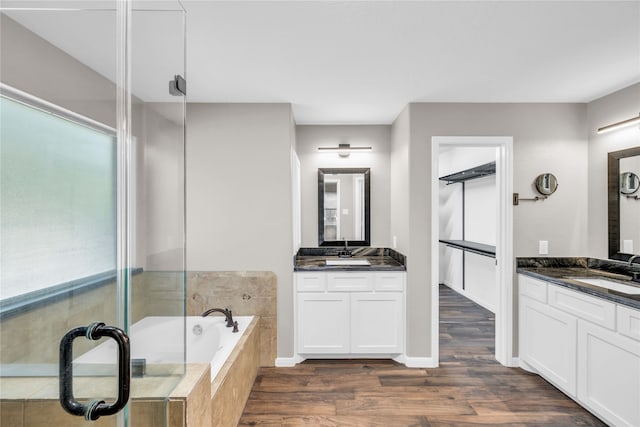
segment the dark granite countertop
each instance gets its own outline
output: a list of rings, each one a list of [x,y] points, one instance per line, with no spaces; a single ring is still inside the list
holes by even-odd
[[[296,255],[294,259],[294,272],[317,271],[406,271],[406,258],[398,252],[388,248],[351,248],[351,260],[366,259],[371,265],[326,265],[325,261],[328,259],[346,259],[338,256],[338,252],[344,248],[328,247],[323,247],[319,248],[301,248]]]
[[[640,283],[630,281],[632,268],[637,271],[637,266],[629,267],[622,262],[611,261],[588,258],[518,258],[516,272],[561,286],[637,309],[640,309],[640,295],[629,294],[592,285],[572,278],[578,277],[589,278],[602,278],[619,282],[628,285],[640,287]]]

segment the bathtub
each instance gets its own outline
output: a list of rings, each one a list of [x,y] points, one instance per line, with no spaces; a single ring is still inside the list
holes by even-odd
[[[211,380],[213,381],[254,316],[245,316],[233,317],[238,323],[239,333],[232,333],[232,328],[226,328],[224,316],[212,316],[206,317],[196,316],[180,317],[158,316],[149,316],[133,324],[130,329],[131,359],[144,359],[147,366],[156,365],[191,363],[211,363]],[[112,372],[117,356],[116,341],[108,340],[74,359],[74,370],[93,372],[103,370],[108,366],[107,370]],[[185,338],[186,340],[186,358],[184,352]]]

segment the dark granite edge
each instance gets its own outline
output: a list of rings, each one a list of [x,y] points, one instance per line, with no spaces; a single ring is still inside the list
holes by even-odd
[[[517,268],[585,268],[605,271],[609,273],[619,274],[628,276],[632,276],[634,272],[640,272],[640,264],[635,263],[630,265],[628,262],[608,259],[601,259],[585,257],[561,257],[557,258],[537,257],[520,257],[515,259]]]
[[[321,258],[330,257],[338,257],[340,252],[345,248],[329,247],[319,247],[317,248],[300,248],[293,259],[294,272],[315,271],[406,271],[406,256],[393,249],[387,248],[358,247],[350,248],[353,258],[363,258],[372,261],[370,266],[345,265],[341,266],[332,266],[320,265]]]
[[[539,267],[517,267],[516,272],[528,276],[547,282],[583,293],[607,300],[637,309],[640,309],[640,301],[620,295],[614,294],[604,290],[600,291],[596,289],[596,286],[581,285],[565,279],[549,276],[539,272],[529,270],[529,268],[541,268]],[[572,266],[568,268],[587,268],[576,265]]]
[[[373,272],[380,271],[395,271],[402,272],[406,271],[406,266],[382,265],[360,266],[356,265],[350,266],[329,266],[323,265],[319,266],[315,265],[315,266],[294,266],[294,272],[301,272],[324,271],[328,272],[335,271],[369,271]]]

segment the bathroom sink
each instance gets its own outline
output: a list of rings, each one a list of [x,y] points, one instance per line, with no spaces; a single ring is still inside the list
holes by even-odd
[[[369,261],[365,259],[353,258],[347,258],[343,259],[325,259],[325,265],[330,266],[369,266],[371,265]]]
[[[640,295],[640,286],[636,286],[624,284],[616,281],[612,281],[604,278],[571,277],[570,279],[582,282],[604,288],[628,294],[635,295]]]

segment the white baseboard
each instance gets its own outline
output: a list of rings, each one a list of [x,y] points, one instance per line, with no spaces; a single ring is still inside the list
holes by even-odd
[[[278,367],[292,367],[299,363],[306,360],[298,355],[294,355],[293,357],[277,357],[275,361],[275,366]]]
[[[404,363],[406,367],[415,368],[438,368],[438,363],[431,357],[418,357],[402,356],[394,360],[400,363]]]
[[[505,366],[510,367],[520,367],[520,361],[519,357],[511,357],[508,364]]]

